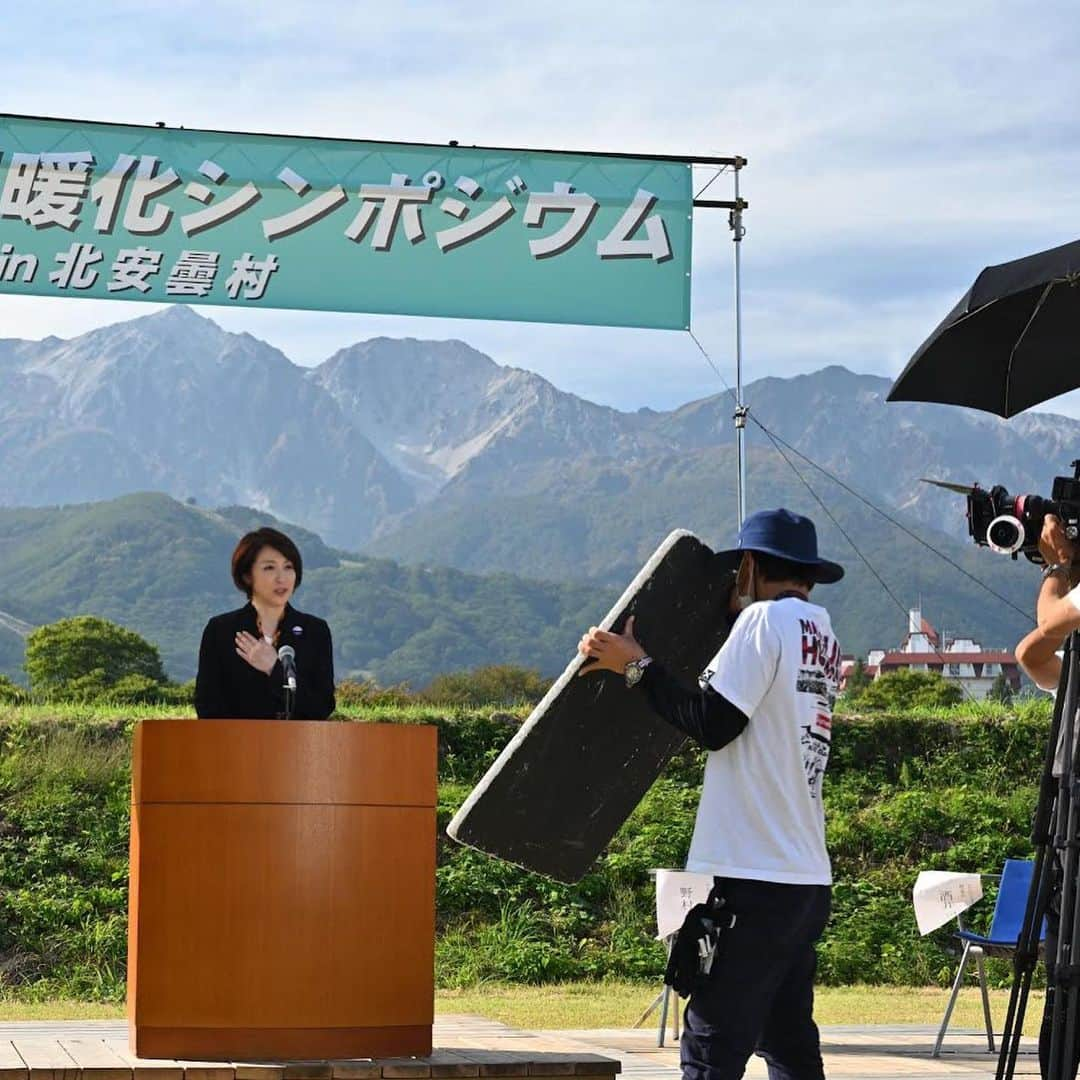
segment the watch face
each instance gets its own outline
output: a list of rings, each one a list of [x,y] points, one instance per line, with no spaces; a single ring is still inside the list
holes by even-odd
[[[633,687],[641,678],[643,674],[642,668],[635,660],[627,664],[625,671],[625,678],[628,687]]]

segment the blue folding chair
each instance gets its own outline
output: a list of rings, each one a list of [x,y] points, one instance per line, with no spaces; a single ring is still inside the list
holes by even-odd
[[[1011,958],[1015,952],[1023,922],[1034,866],[1032,861],[1008,859],[1005,863],[1000,879],[1000,885],[988,935],[982,936],[964,928],[962,915],[958,916],[959,937],[964,943],[960,964],[938,1034],[932,1057],[939,1057],[942,1043],[963,979],[970,958],[975,959],[981,992],[988,1045],[988,1050],[994,1053],[995,1047],[984,964],[984,956]],[[1045,940],[1045,921],[1040,931],[1040,943]],[[997,875],[985,875],[993,880]]]

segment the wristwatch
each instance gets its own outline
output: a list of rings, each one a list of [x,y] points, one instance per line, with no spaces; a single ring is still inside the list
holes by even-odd
[[[1071,566],[1063,563],[1053,563],[1045,566],[1042,572],[1042,576],[1043,580],[1058,572],[1064,572],[1067,578],[1071,573]]]
[[[642,678],[646,667],[652,662],[652,658],[647,655],[636,660],[628,662],[625,668],[625,680],[627,688],[633,688]]]

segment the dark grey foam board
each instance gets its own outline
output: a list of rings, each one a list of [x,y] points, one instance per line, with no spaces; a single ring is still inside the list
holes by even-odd
[[[576,653],[563,673],[504,749],[449,824],[448,834],[459,842],[563,882],[576,882],[587,872],[683,742],[684,736],[653,713],[641,689],[627,689],[623,676],[601,671],[578,678],[585,659]],[[629,615],[635,615],[635,635],[648,653],[692,687],[727,635],[726,611],[734,574],[719,569],[713,552],[691,533],[679,529],[667,537],[598,626],[620,633]]]

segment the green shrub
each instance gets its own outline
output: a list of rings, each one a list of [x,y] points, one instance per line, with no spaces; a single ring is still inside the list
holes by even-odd
[[[336,685],[336,699],[338,708],[351,708],[407,706],[413,702],[413,696],[407,684],[402,684],[384,688],[371,681],[346,680]]]
[[[118,704],[150,704],[161,700],[165,688],[164,684],[144,675],[130,674],[122,677],[102,692],[100,696]]]
[[[921,707],[947,706],[959,703],[963,697],[963,691],[958,683],[944,679],[939,673],[899,670],[882,675],[867,686],[859,693],[856,700],[858,708],[865,710],[909,710]]]
[[[0,704],[16,705],[25,703],[28,699],[28,695],[25,690],[6,676],[0,675]]]
[[[94,735],[55,728],[43,734],[29,728],[8,730],[0,765],[0,993],[21,992],[31,996],[67,996],[119,1001],[123,998],[126,924],[129,781],[127,742],[117,734],[103,740]]]
[[[536,670],[505,664],[479,667],[470,671],[448,673],[437,676],[421,694],[423,700],[441,704],[465,706],[536,704],[551,686],[552,680],[545,678]]]
[[[848,701],[854,701],[871,685],[872,680],[861,659],[856,659],[852,669],[849,673],[846,680],[843,695]]]
[[[541,915],[529,900],[516,905],[507,901],[502,904],[497,917],[490,921],[466,919],[446,929],[439,939],[437,949],[437,968],[440,986],[456,987],[487,981],[534,983],[565,980],[578,974],[575,958],[570,950],[553,935],[548,920]]]
[[[1029,829],[1049,726],[1049,707],[1044,701],[978,714],[966,706],[911,715],[837,716],[824,798],[835,878],[833,917],[819,948],[819,977],[827,983],[947,984],[955,970],[958,948],[950,926],[920,938],[911,909],[911,888],[921,868],[998,872],[1006,856],[1027,857]],[[558,883],[449,841],[444,828],[525,714],[412,705],[378,718],[437,724],[440,747],[437,888],[437,978],[444,987],[492,979],[532,982],[560,979],[617,977],[659,980],[664,950],[654,938],[654,896],[650,868],[682,865],[691,836],[704,756],[687,745],[676,755],[589,873],[574,885]],[[49,718],[40,707],[0,711],[0,994],[118,999],[123,993],[127,872],[129,724],[124,709],[65,707],[70,719]],[[970,913],[976,925],[985,925],[993,904],[992,892]],[[991,964],[991,979],[1007,983],[1008,966]]]
[[[88,701],[102,699],[122,680],[136,678],[159,684],[165,682],[165,675],[158,649],[133,631],[95,616],[79,616],[38,627],[29,634],[26,644],[25,666],[33,693],[39,696]]]

